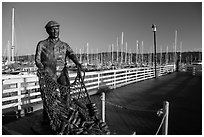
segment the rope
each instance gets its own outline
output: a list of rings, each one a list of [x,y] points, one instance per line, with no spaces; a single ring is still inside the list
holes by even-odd
[[[119,105],[111,103],[112,102],[101,100],[103,101],[104,101],[104,102],[116,107],[123,109],[128,109],[126,107]]]
[[[17,116],[17,114],[9,115],[4,115],[3,113],[2,117],[8,117],[11,116],[9,117]]]
[[[118,108],[128,109],[129,110],[138,111],[151,112],[157,112],[157,110],[147,110],[141,109],[143,110],[139,109],[141,110],[137,109],[135,109],[128,107],[123,106],[115,104],[114,104],[116,108],[118,106],[120,107]],[[113,91],[113,94],[115,98],[117,98],[121,101],[123,101],[123,99],[120,95]],[[143,108],[146,106],[140,106],[136,105],[138,106],[134,105],[134,107],[141,107],[139,108],[143,107]],[[113,103],[109,102],[109,104],[113,104]],[[107,102],[108,104],[108,101]]]
[[[117,107],[123,109],[131,110],[140,111],[153,112],[157,112],[158,114],[158,111],[152,110],[143,110],[139,109],[141,110],[137,109],[132,109],[125,107],[121,105],[118,105],[108,101],[102,100],[102,101],[115,107]],[[163,117],[158,129],[156,133],[157,136],[160,130],[162,125],[163,125],[164,121],[164,119],[165,119],[167,114],[165,112],[165,115]]]
[[[167,114],[165,112],[165,115],[163,117],[158,129],[156,133],[156,135],[158,135],[158,131],[159,132],[162,125]]]
[[[124,109],[136,111],[140,111],[149,112],[158,112],[155,110],[148,110],[140,109],[136,109],[125,107],[121,105],[118,105],[108,101],[105,101],[105,103],[106,103],[119,108]],[[102,101],[104,101],[103,99]]]
[[[20,116],[24,116],[24,114],[10,114],[12,115],[7,114],[3,114],[2,117],[7,117]]]

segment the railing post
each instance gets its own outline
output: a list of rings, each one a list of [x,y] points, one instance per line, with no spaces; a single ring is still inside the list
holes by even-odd
[[[137,69],[135,69],[135,82],[137,82]]]
[[[143,74],[143,80],[145,80],[145,75],[146,69],[144,67],[144,74],[143,72],[144,76]]]
[[[169,110],[169,102],[168,101],[164,101],[163,104],[163,113],[165,117],[162,130],[162,135],[168,135],[168,124]]]
[[[126,86],[127,84],[127,68],[126,70]]]
[[[194,65],[193,68],[192,75],[194,75],[195,77],[196,73],[196,69]]]
[[[18,92],[17,96],[18,94],[18,110],[21,110],[21,103],[22,105],[21,98],[21,83],[19,81],[17,84],[18,90],[17,94]]]
[[[116,71],[114,71],[114,90],[116,87]]]
[[[105,122],[105,93],[103,91],[101,95],[102,107],[102,121]]]
[[[162,69],[162,75],[165,75],[165,69],[164,71],[165,67],[163,64]]]
[[[100,73],[98,73],[98,90],[100,86]]]

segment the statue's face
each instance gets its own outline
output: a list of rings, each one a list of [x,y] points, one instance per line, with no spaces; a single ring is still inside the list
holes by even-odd
[[[51,38],[58,38],[59,36],[59,27],[50,27],[52,28],[48,28],[47,31],[47,32]]]

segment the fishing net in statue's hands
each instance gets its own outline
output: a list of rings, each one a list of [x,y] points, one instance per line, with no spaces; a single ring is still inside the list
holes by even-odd
[[[95,104],[91,102],[90,96],[88,94],[85,86],[84,83],[85,71],[83,77],[81,76],[81,72],[78,71],[77,75],[74,82],[71,84],[67,86],[62,85],[55,81],[51,76],[44,72],[42,72],[38,70],[38,74],[41,94],[43,100],[44,106],[49,118],[51,127],[56,133],[57,134],[63,134],[82,135],[87,134],[91,135],[110,134],[108,127],[105,122],[103,122],[99,119],[97,117],[97,110]]]

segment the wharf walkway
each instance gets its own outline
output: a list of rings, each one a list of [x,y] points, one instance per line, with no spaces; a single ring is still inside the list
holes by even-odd
[[[169,101],[170,105],[169,112],[169,130],[168,134],[173,135],[202,135],[202,76],[192,76],[191,74],[184,72],[175,72],[173,73],[159,77],[156,79],[151,79],[127,85],[110,91],[106,93],[106,121],[111,131],[111,134],[126,135],[130,135],[134,132],[139,135],[155,135],[159,126],[161,122],[162,118],[157,116],[157,111],[162,108],[163,101]],[[42,109],[26,116],[22,118],[15,120],[11,120],[11,118],[6,116],[2,118],[3,127],[6,131],[10,131],[14,134],[33,135],[37,134],[31,129],[31,127],[33,122],[40,118],[42,114]],[[96,103],[100,113],[98,117],[101,117],[101,104],[100,95],[92,95],[91,98]],[[47,134],[52,134],[48,132],[44,132]]]

